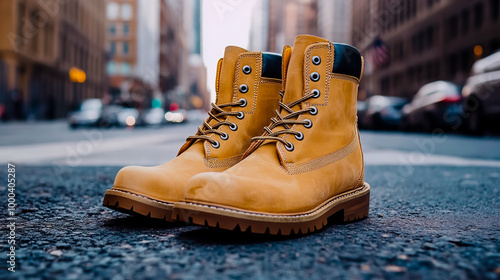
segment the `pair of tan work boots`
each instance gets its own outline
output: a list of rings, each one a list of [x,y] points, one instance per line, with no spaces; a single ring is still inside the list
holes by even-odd
[[[313,232],[325,226],[329,217],[334,215],[342,221],[356,220],[368,216],[370,187],[364,180],[363,156],[357,127],[356,106],[358,84],[363,72],[363,60],[357,49],[349,45],[333,43],[315,36],[301,35],[295,38],[293,49],[286,45],[282,55],[248,51],[237,47],[227,47],[224,56],[218,63],[216,83],[217,99],[207,119],[196,135],[189,137],[176,158],[160,166],[150,167],[128,166],[119,171],[112,189],[105,192],[103,205],[119,211],[172,221],[180,221],[232,230],[287,235]]]

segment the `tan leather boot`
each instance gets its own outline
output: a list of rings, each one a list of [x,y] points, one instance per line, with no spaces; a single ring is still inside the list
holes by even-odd
[[[221,173],[205,173],[194,176],[188,184],[184,201],[175,204],[174,213],[184,220],[201,225],[261,233],[280,234],[307,233],[323,228],[330,216],[339,217],[343,221],[356,220],[368,216],[370,186],[364,182],[364,166],[356,119],[356,105],[358,85],[363,71],[363,60],[356,48],[342,44],[335,44],[314,36],[303,35],[296,37],[286,79],[286,87],[280,112],[266,129],[265,135],[255,138],[243,161]]]
[[[282,57],[276,54],[253,52],[249,52],[241,48],[231,46],[226,48],[224,56],[218,63],[216,83],[217,98],[208,118],[195,136],[190,136],[180,150],[177,157],[162,165],[151,167],[128,166],[120,170],[116,177],[113,188],[106,191],[104,198],[103,205],[116,210],[127,213],[133,213],[171,221],[173,204],[184,198],[185,190],[188,181],[192,176],[204,172],[221,172],[239,162],[250,144],[252,137],[260,135],[264,132],[263,127],[268,124],[271,117],[279,107],[278,103],[281,98],[280,91],[283,87],[281,79],[282,71]]]

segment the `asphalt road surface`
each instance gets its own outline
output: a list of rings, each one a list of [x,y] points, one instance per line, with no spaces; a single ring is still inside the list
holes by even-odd
[[[92,166],[111,165],[115,166],[134,165],[152,165],[161,164],[175,157],[187,137],[195,133],[198,122],[154,128],[140,128],[84,129],[70,130],[66,122],[55,122],[29,123],[14,123],[0,124],[0,163],[13,162],[26,165],[51,165],[63,169],[81,166]],[[493,166],[500,167],[500,137],[474,137],[458,135],[443,135],[438,132],[431,134],[361,131],[360,135],[367,165],[425,165],[434,164],[460,166]]]
[[[37,124],[14,123],[0,126],[0,195],[4,204],[0,214],[1,238],[0,279],[311,279],[500,279],[500,139],[491,137],[477,138],[454,135],[405,134],[396,132],[361,132],[367,164],[365,177],[372,187],[370,216],[360,222],[345,224],[331,224],[316,234],[286,238],[245,234],[148,220],[117,213],[101,206],[103,192],[112,185],[116,173],[121,166],[129,164],[156,165],[173,157],[184,138],[196,130],[193,124],[152,129],[116,130],[85,130],[69,131],[63,122]],[[15,274],[8,271],[7,254],[10,250],[6,244],[9,237],[7,203],[7,161],[16,164],[16,261]]]

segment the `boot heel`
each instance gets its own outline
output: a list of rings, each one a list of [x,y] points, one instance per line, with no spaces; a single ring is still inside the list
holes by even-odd
[[[368,216],[369,212],[369,205],[370,193],[368,192],[362,196],[351,200],[345,203],[345,206],[343,210],[343,221],[346,222],[350,222],[362,219]]]

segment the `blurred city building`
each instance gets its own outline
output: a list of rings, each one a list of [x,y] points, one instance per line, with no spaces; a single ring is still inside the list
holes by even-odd
[[[5,39],[0,40],[0,118],[7,119],[49,119],[66,116],[71,107],[78,105],[83,99],[102,96],[106,90],[105,65],[105,2],[98,0],[80,0],[64,1],[48,0],[44,1],[28,0],[1,0],[0,5],[0,37]]]
[[[351,1],[341,0],[257,0],[252,20],[252,24],[250,36],[250,49],[254,51],[263,51],[281,52],[284,45],[292,45],[296,35],[303,34],[310,34],[320,36],[335,42],[350,43],[351,39]]]
[[[351,26],[352,22],[351,17],[351,1],[341,0],[318,0],[318,34],[322,37],[334,42],[351,44]]]
[[[306,34],[319,35],[318,28],[318,0],[257,0],[254,11],[250,35],[250,49],[254,51],[267,51],[281,53],[284,45],[292,45],[296,35],[301,34]]]
[[[206,69],[201,56],[201,0],[187,0],[183,1],[167,0],[161,0],[160,5],[160,45],[159,68],[159,83],[161,92],[163,93],[166,109],[174,110],[179,108],[184,109],[208,109],[210,102],[210,95],[207,89],[206,82]]]
[[[139,0],[107,0],[106,14],[107,22],[107,48],[109,61],[107,62],[106,71],[109,76],[109,91],[112,102],[121,103],[127,106],[134,107],[139,109],[152,107],[151,106],[157,84],[157,65],[156,61],[158,49],[154,47],[159,43],[155,40],[153,27],[159,23],[155,19],[155,13],[158,13],[157,9],[148,9],[148,6],[155,5],[155,1]]]
[[[305,34],[318,35],[318,13],[317,0],[293,0],[289,1],[285,0],[271,0],[269,3],[269,26],[267,48],[270,51],[277,52],[281,52],[284,45],[292,45],[294,41],[295,36],[299,34]]]
[[[268,47],[267,45],[269,34],[268,36],[269,28],[269,0],[256,0],[255,6],[252,12],[252,19],[250,31],[249,46],[249,51],[268,51]]]
[[[352,0],[352,19],[353,23],[352,42],[365,56],[366,65],[364,78],[361,84],[361,91],[373,95],[378,94],[411,98],[423,85],[436,80],[446,80],[461,85],[465,83],[473,63],[477,60],[490,54],[500,48],[500,0],[470,0],[466,1],[446,0],[429,0],[425,1],[405,0],[380,0],[374,1]],[[385,51],[388,59],[383,59]]]

